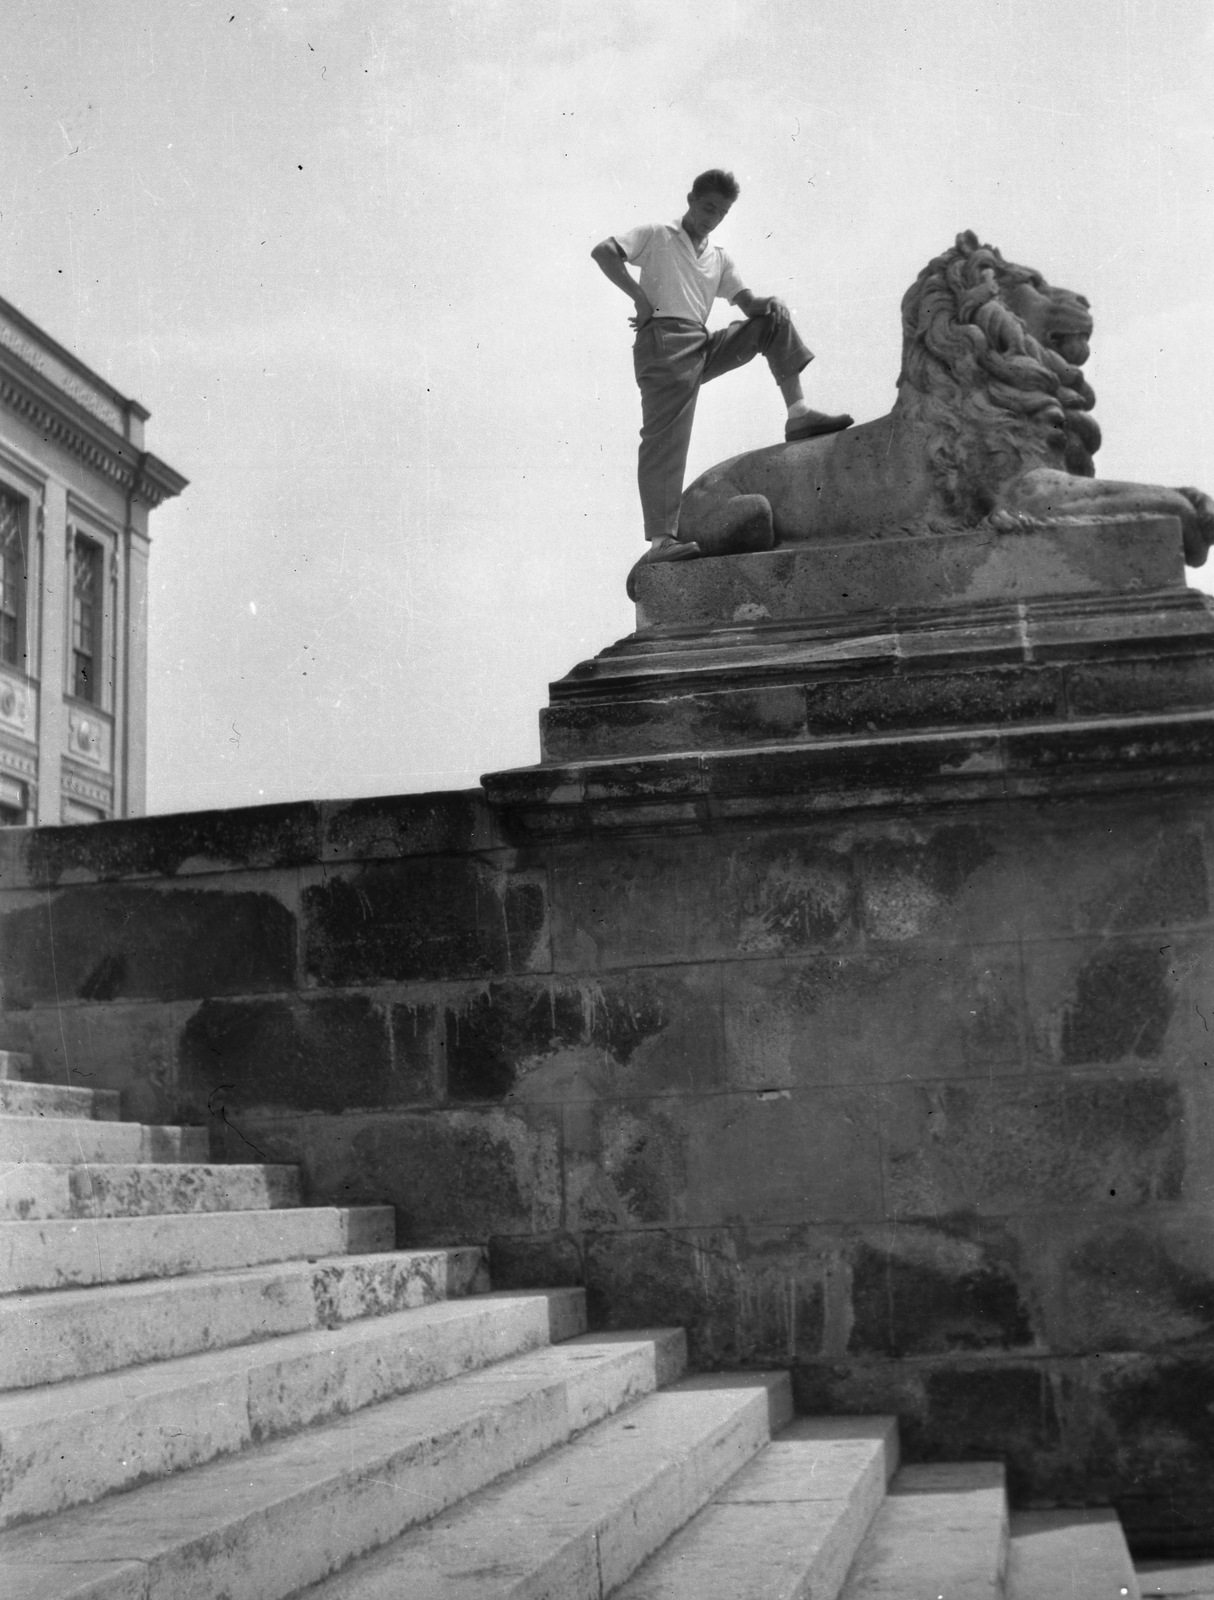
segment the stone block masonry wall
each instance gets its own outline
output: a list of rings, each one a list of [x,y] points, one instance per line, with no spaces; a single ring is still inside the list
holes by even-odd
[[[1006,1457],[1017,1500],[1114,1500],[1141,1549],[1214,1541],[1214,926],[1210,896],[1214,792],[1200,784],[1078,801],[1021,802],[512,843],[478,792],[186,816],[0,836],[3,1047],[35,1052],[42,1077],[124,1091],[124,1114],[148,1122],[208,1122],[216,1155],[301,1161],[313,1203],[394,1202],[402,1245],[489,1241],[499,1286],[586,1283],[598,1325],[687,1324],[697,1364],[787,1364],[804,1410],[897,1411],[911,1458]]]

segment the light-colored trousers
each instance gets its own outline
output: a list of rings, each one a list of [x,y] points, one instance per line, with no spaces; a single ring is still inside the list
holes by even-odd
[[[698,391],[701,385],[763,354],[778,384],[800,372],[813,358],[789,318],[768,314],[738,322],[711,333],[698,322],[669,318],[653,318],[638,332],[634,347],[634,369],[643,407],[638,466],[638,480],[646,539],[675,534]]]

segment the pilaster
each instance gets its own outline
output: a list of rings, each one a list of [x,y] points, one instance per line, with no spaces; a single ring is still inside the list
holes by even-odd
[[[36,822],[40,825],[57,825],[61,819],[61,754],[67,741],[67,708],[64,701],[68,623],[68,587],[71,577],[67,551],[67,489],[61,481],[51,477],[45,484],[39,558],[41,578],[38,674],[41,686],[38,737],[38,794]]]

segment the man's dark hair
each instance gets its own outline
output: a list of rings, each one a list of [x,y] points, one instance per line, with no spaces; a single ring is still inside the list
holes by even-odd
[[[721,169],[710,169],[695,177],[691,190],[692,196],[697,198],[707,193],[716,193],[722,195],[731,202],[735,202],[740,194],[740,187],[732,173]]]

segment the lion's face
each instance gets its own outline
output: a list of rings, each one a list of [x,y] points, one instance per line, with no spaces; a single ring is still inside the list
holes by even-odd
[[[1048,284],[1036,274],[1021,281],[1001,285],[1001,297],[1005,304],[1024,324],[1027,330],[1044,348],[1056,351],[1071,366],[1080,367],[1086,363],[1090,353],[1089,342],[1093,326],[1088,300],[1074,292]]]

